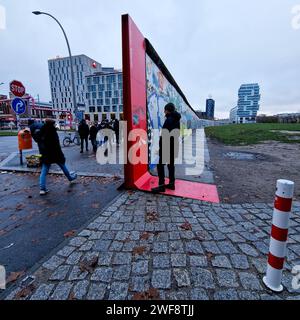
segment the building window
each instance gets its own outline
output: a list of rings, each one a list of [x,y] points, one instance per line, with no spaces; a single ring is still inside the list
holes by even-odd
[[[104,112],[110,112],[110,106],[104,106]]]
[[[105,100],[105,104],[110,105],[111,104],[111,100],[107,98]]]
[[[119,110],[121,112],[123,112],[123,105],[120,105]]]
[[[99,113],[102,113],[102,107],[99,107],[98,105],[97,110]]]
[[[96,108],[94,107],[90,107],[89,110],[90,113],[95,113],[96,112]]]
[[[112,112],[117,112],[117,106],[113,106],[112,108]]]

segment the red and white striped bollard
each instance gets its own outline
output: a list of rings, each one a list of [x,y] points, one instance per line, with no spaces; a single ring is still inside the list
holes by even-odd
[[[286,256],[288,236],[290,216],[291,216],[292,206],[294,191],[294,182],[286,180],[277,180],[277,188],[273,218],[272,230],[268,263],[267,273],[263,280],[264,284],[273,291],[279,293],[283,291],[282,280],[283,270]]]

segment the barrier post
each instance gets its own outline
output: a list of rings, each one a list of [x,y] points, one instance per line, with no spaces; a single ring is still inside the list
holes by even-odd
[[[286,256],[288,236],[290,216],[291,216],[292,206],[294,191],[294,182],[286,180],[277,180],[277,186],[276,197],[275,201],[273,219],[271,237],[267,271],[266,275],[263,279],[264,284],[273,291],[279,293],[283,291],[282,280],[283,270]]]

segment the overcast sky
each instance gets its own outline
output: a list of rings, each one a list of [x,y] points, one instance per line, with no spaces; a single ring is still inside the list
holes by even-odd
[[[217,117],[227,117],[231,108],[236,106],[238,90],[242,83],[256,82],[260,84],[262,97],[260,113],[300,112],[300,31],[292,28],[292,7],[300,4],[300,0],[253,0],[249,1],[233,0],[112,0],[108,1],[98,0],[0,0],[0,5],[6,8],[6,30],[0,30],[0,82],[6,82],[0,89],[0,93],[8,92],[8,83],[14,79],[21,80],[31,95],[40,95],[40,100],[50,101],[50,92],[47,59],[66,55],[68,51],[62,34],[53,20],[45,16],[34,16],[31,12],[35,10],[46,11],[56,16],[65,27],[74,54],[85,54],[106,66],[122,67],[121,38],[121,14],[129,13],[145,36],[149,39],[195,109],[204,109],[206,98],[211,94],[216,101]]]

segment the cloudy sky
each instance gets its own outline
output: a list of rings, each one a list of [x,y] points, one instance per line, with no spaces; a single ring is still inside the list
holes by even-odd
[[[8,92],[8,83],[13,79],[22,80],[32,95],[40,95],[41,100],[49,101],[50,95],[47,60],[58,55],[63,56],[67,54],[66,44],[58,27],[51,19],[45,16],[34,16],[31,12],[35,10],[45,11],[53,14],[61,21],[67,32],[74,54],[85,54],[107,66],[122,67],[121,38],[121,14],[130,13],[142,32],[152,43],[195,109],[204,109],[206,97],[211,94],[216,101],[217,117],[228,117],[229,110],[236,105],[239,86],[243,83],[256,82],[260,83],[262,96],[260,113],[300,112],[300,31],[292,27],[292,8],[300,4],[300,0],[253,0],[249,1],[233,0],[112,0],[108,1],[100,0],[0,0],[0,8],[4,6],[6,13],[6,30],[0,30],[0,82],[6,82],[0,88],[0,93]]]

